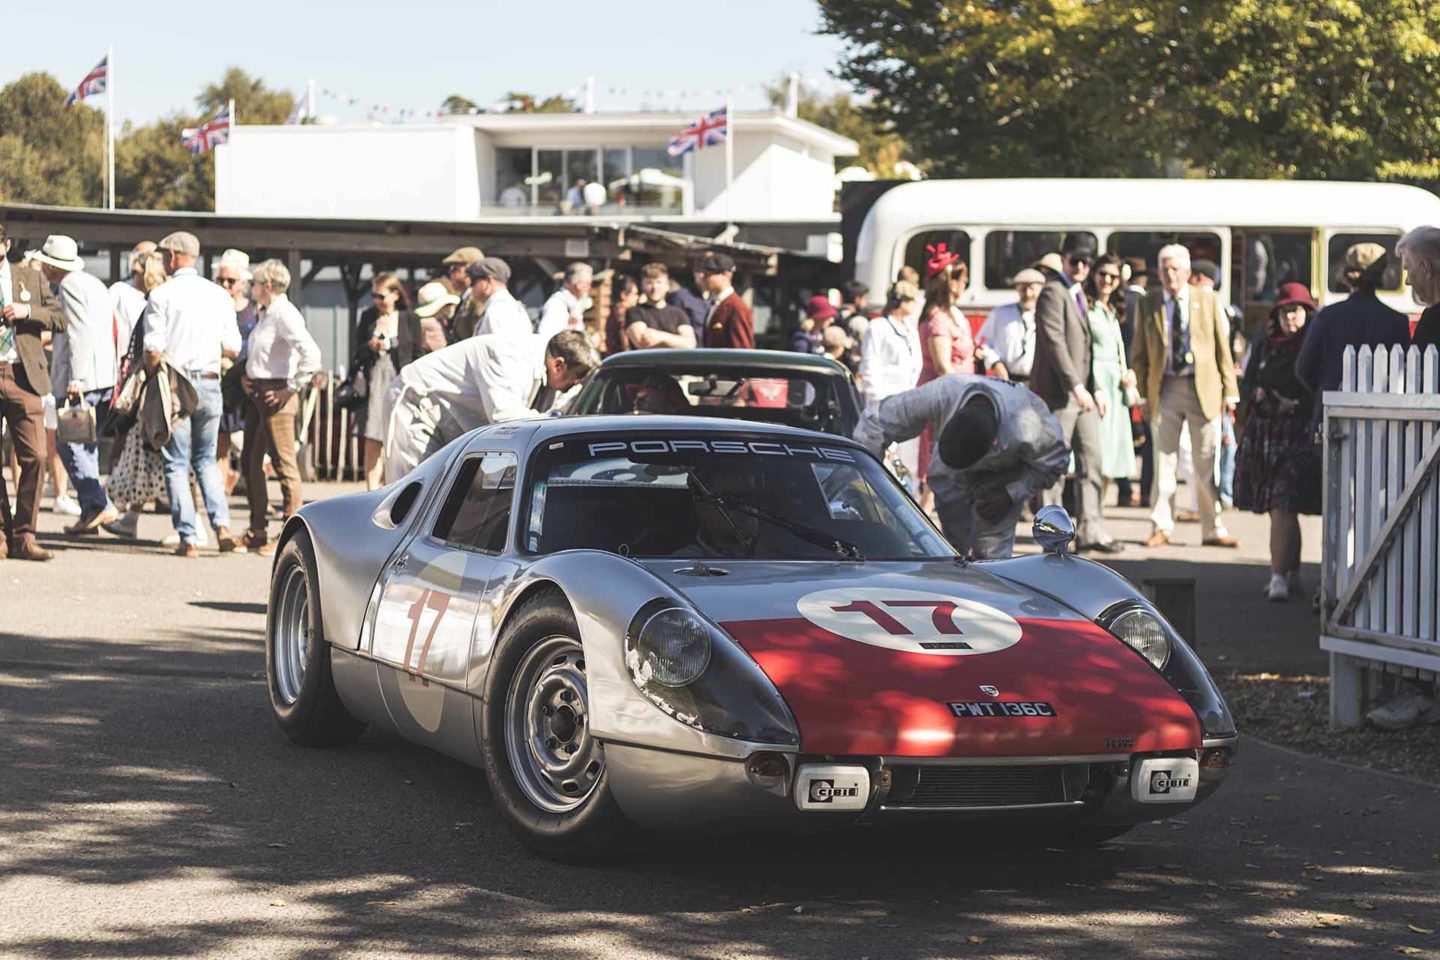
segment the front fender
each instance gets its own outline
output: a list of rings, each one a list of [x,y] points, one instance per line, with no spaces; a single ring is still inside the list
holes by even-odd
[[[497,636],[503,635],[504,628],[522,602],[538,590],[556,588],[564,595],[575,616],[585,654],[591,713],[590,729],[600,740],[731,759],[743,759],[762,746],[707,733],[673,719],[650,702],[635,686],[625,662],[624,639],[627,628],[641,606],[659,597],[689,606],[688,599],[635,561],[603,551],[573,550],[547,556],[522,569],[505,588],[497,607]]]

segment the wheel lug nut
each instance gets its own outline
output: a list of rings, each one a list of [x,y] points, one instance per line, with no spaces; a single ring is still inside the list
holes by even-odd
[[[572,692],[567,690],[560,693],[560,697],[562,701],[568,703],[572,700],[574,696]]]

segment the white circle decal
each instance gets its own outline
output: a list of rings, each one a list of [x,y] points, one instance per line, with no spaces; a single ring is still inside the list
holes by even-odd
[[[1021,640],[1022,628],[1015,619],[989,605],[957,597],[901,589],[841,588],[813,592],[801,598],[797,604],[800,615],[823,629],[855,641],[904,652],[946,656],[962,656],[991,653],[1008,648]]]

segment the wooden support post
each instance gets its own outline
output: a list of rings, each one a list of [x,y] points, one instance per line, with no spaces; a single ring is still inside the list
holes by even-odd
[[[303,295],[304,281],[302,274],[302,255],[299,249],[292,248],[286,254],[286,264],[291,277],[291,283],[288,293],[289,299],[298,307],[303,307],[304,303]]]
[[[1330,725],[1332,729],[1357,726],[1361,724],[1364,701],[1364,675],[1366,671],[1359,659],[1347,655],[1331,652],[1330,657]]]

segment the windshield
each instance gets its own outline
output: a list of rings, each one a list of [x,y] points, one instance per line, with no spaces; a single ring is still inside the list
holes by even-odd
[[[854,448],[742,435],[648,433],[628,436],[592,434],[552,442],[532,459],[525,545],[532,552],[546,554],[569,549],[597,549],[635,557],[836,560],[896,560],[954,556],[952,550],[874,458]]]
[[[568,412],[573,415],[652,413],[723,417],[793,426],[846,436],[853,434],[859,413],[847,378],[838,372],[750,368],[716,370],[603,367],[587,383]]]

